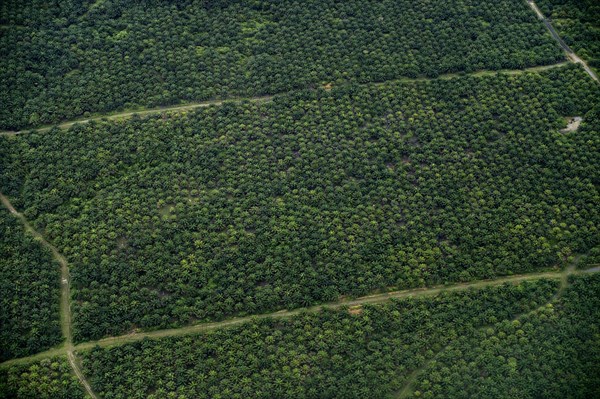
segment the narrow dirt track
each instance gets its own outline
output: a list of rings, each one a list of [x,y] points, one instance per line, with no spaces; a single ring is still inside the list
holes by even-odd
[[[379,303],[396,298],[423,297],[441,293],[480,288],[509,283],[516,283],[543,278],[561,279],[561,286],[555,298],[559,296],[567,286],[569,274],[591,273],[600,271],[598,267],[583,271],[576,271],[571,268],[564,271],[551,271],[504,277],[491,280],[476,281],[467,283],[390,292],[315,306],[303,309],[283,310],[266,314],[234,318],[219,322],[198,324],[180,328],[130,334],[74,345],[72,339],[72,328],[70,304],[70,279],[68,262],[51,243],[32,227],[22,214],[16,211],[8,199],[0,192],[0,202],[23,223],[25,229],[50,250],[54,258],[61,265],[61,290],[60,307],[61,327],[65,342],[63,346],[23,358],[15,359],[2,363],[0,367],[26,363],[54,356],[66,356],[75,374],[90,397],[94,399],[98,398],[83,374],[75,351],[87,350],[96,346],[107,347],[120,345],[145,339],[187,335],[237,325],[257,319],[272,318],[288,318],[306,312],[317,312],[324,308],[333,309]],[[135,115],[139,116],[164,113],[182,112],[212,105],[221,105],[225,101],[217,100],[170,107],[163,107],[138,111],[130,111],[109,115],[102,115],[90,118],[64,122],[55,126],[66,129],[78,123],[84,123],[106,119],[111,120],[127,119]],[[580,63],[593,80],[598,81],[598,77],[585,61],[576,55],[565,42],[532,0],[526,0],[573,63]],[[470,74],[479,76],[495,74],[501,72],[514,74],[559,67],[565,63],[512,71],[481,71]],[[418,375],[426,365],[412,373],[407,384],[401,392],[401,396],[407,394]],[[272,101],[272,96],[257,97],[226,100],[233,102],[248,101],[261,102]],[[7,136],[25,133],[32,130],[6,131],[0,133]],[[458,76],[458,74],[446,74],[437,79],[449,79]],[[49,131],[54,126],[38,128],[37,132]],[[430,79],[418,78],[416,79],[400,79],[400,81],[417,81]]]
[[[98,399],[98,397],[92,389],[90,385],[83,374],[80,368],[77,360],[71,348],[70,350],[67,351],[67,355],[69,363],[80,382],[83,386],[90,397],[94,399]]]
[[[54,259],[60,264],[61,270],[61,283],[60,308],[61,328],[62,334],[65,339],[65,343],[63,347],[43,352],[46,356],[51,356],[64,355],[65,351],[69,362],[75,374],[90,396],[94,399],[98,399],[85,378],[78,364],[73,351],[72,330],[70,300],[70,279],[68,262],[56,248],[43,237],[43,235],[33,228],[22,214],[17,212],[7,197],[0,192],[0,201],[9,211],[21,221],[26,231],[32,235],[44,246],[50,250]],[[39,358],[39,354],[30,358]]]
[[[286,318],[298,315],[304,312],[317,312],[323,309],[332,309],[385,302],[394,299],[429,296],[438,294],[442,292],[449,292],[480,288],[508,283],[515,283],[543,278],[558,279],[562,278],[563,273],[557,272],[546,272],[505,277],[492,280],[486,280],[460,284],[403,290],[373,295],[303,308],[291,310],[282,310],[270,313],[229,319],[221,322],[205,323],[178,328],[130,334],[83,343],[75,346],[75,350],[87,350],[96,346],[105,347],[110,347],[138,341],[147,338],[159,338],[173,336],[179,336],[214,330],[237,325],[254,320],[269,318],[273,319]]]
[[[61,265],[61,278],[68,283],[61,284],[61,312],[63,332],[66,339],[65,347],[57,348],[28,357],[10,360],[1,364],[0,366],[22,363],[26,361],[89,349],[96,346],[105,347],[116,346],[149,338],[159,338],[173,336],[179,336],[214,330],[237,325],[257,319],[272,318],[288,318],[306,312],[316,312],[322,309],[331,309],[380,303],[395,299],[430,296],[445,292],[450,292],[487,287],[509,283],[515,283],[543,278],[560,279],[565,284],[568,275],[594,272],[598,270],[584,270],[576,271],[572,267],[563,271],[557,270],[508,276],[489,280],[482,280],[456,284],[427,287],[388,292],[323,304],[291,310],[282,310],[264,314],[232,318],[224,321],[204,323],[177,328],[128,334],[73,345],[71,331],[69,278],[67,261],[52,244],[45,240],[41,234],[34,229],[20,213],[16,211],[8,199],[0,192],[0,200],[5,207],[21,220],[27,230],[40,240],[42,244],[50,249],[54,257]],[[71,365],[80,373],[76,361]]]
[[[595,72],[589,67],[587,63],[576,54],[564,41],[560,36],[549,20],[545,17],[541,11],[537,6],[533,0],[527,0],[528,3],[533,10],[536,14],[538,18],[542,21],[547,29],[550,33],[553,38],[558,42],[561,47],[565,52],[568,58],[573,62],[581,65],[590,77],[598,83],[599,79]]]
[[[476,289],[510,283],[514,284],[530,280],[535,280],[543,278],[565,280],[570,275],[589,273],[589,271],[576,271],[571,269],[563,271],[552,271],[526,274],[503,277],[491,280],[483,280],[460,284],[436,286],[425,288],[421,288],[390,292],[330,303],[323,304],[310,307],[291,310],[282,310],[270,313],[250,316],[233,318],[218,322],[204,323],[177,328],[129,334],[101,339],[101,340],[82,343],[75,346],[75,350],[88,350],[94,347],[113,347],[142,340],[147,338],[152,339],[180,336],[215,330],[233,326],[252,321],[267,318],[276,319],[292,317],[307,312],[317,312],[323,309],[332,309],[382,303],[392,299],[415,298],[435,295],[444,292],[452,292],[472,289]]]
[[[61,270],[61,289],[60,306],[61,330],[67,344],[72,343],[70,302],[70,282],[69,269],[67,261],[52,244],[51,244],[36,230],[30,224],[21,213],[17,212],[7,197],[0,192],[0,201],[9,211],[12,214],[18,218],[24,226],[26,231],[32,235],[44,246],[50,250],[54,259],[60,264]]]
[[[578,271],[569,269],[564,271],[551,271],[517,275],[488,280],[483,280],[451,285],[445,285],[396,291],[345,300],[292,310],[282,310],[269,313],[228,319],[223,321],[197,324],[178,328],[136,333],[106,338],[96,341],[85,342],[71,347],[73,352],[88,350],[94,347],[113,347],[142,340],[147,338],[152,339],[181,336],[220,329],[238,325],[255,320],[269,318],[273,319],[288,318],[307,312],[317,312],[323,309],[331,309],[381,303],[394,299],[415,298],[430,296],[442,293],[484,288],[509,283],[515,284],[525,281],[535,280],[543,278],[566,281],[567,275],[588,273],[588,270]],[[30,361],[63,354],[70,351],[64,347],[40,353],[29,357],[10,360],[0,364],[0,367],[26,363]]]
[[[535,280],[543,278],[564,280],[569,274],[582,274],[588,271],[552,271],[536,273],[525,274],[452,285],[430,287],[391,292],[309,307],[291,310],[283,310],[270,313],[234,318],[218,322],[204,323],[177,328],[129,334],[82,343],[74,346],[73,351],[89,350],[94,347],[112,347],[142,340],[148,338],[152,339],[181,336],[220,329],[237,325],[256,320],[268,318],[275,319],[292,317],[307,312],[317,312],[323,309],[333,309],[360,305],[381,303],[393,299],[416,298],[435,295],[444,292],[452,292],[472,289],[476,289],[510,283],[514,284],[530,280]],[[30,357],[11,360],[0,364],[1,367],[19,363],[24,363],[29,359],[39,359],[42,355],[51,356],[66,352],[66,348],[44,352]]]
[[[188,104],[184,105],[160,107],[136,111],[127,111],[119,113],[95,116],[90,118],[67,121],[54,125],[16,131],[0,131],[0,136],[12,136],[32,132],[42,133],[50,130],[55,126],[62,129],[67,129],[74,125],[93,121],[129,119],[135,115],[141,116],[165,113],[175,113],[188,111],[213,105],[221,105],[227,102],[241,102],[245,101],[256,102],[268,102],[273,100],[274,96],[260,96],[258,97],[234,98],[223,100],[217,100]],[[539,66],[515,70],[483,70],[465,74],[471,76],[492,76],[499,73],[514,75],[531,72],[537,72],[549,69],[558,68],[567,64],[567,62],[561,62],[556,64]],[[462,76],[460,73],[451,73],[432,78],[421,77],[417,78],[403,78],[382,82],[365,83],[379,86],[389,83],[398,82],[413,82],[450,79]]]
[[[597,268],[576,271],[572,266],[563,271],[557,270],[509,276],[488,280],[483,280],[450,285],[444,285],[389,292],[303,308],[291,310],[283,310],[265,314],[233,318],[219,322],[205,323],[177,328],[123,335],[74,345],[72,341],[68,263],[55,247],[30,225],[23,215],[16,211],[6,196],[0,193],[0,202],[14,215],[21,220],[26,230],[36,237],[45,246],[50,249],[54,257],[61,265],[61,321],[66,342],[63,346],[23,358],[13,359],[0,364],[0,368],[18,364],[24,364],[55,356],[66,356],[75,374],[90,397],[94,399],[99,399],[81,370],[76,353],[96,347],[112,347],[142,340],[181,336],[229,327],[255,320],[269,318],[273,319],[288,318],[307,312],[317,312],[323,309],[332,309],[380,303],[394,299],[426,297],[444,292],[451,292],[488,287],[509,283],[515,284],[520,282],[545,278],[562,280],[558,295],[563,291],[567,284],[569,275],[598,272]],[[411,375],[410,381],[414,381],[420,371],[416,370]],[[411,385],[401,391],[401,394],[407,394]]]
[[[62,344],[54,348],[25,357],[12,359],[0,363],[0,368],[13,366],[14,365],[25,365],[45,359],[56,357],[64,356],[66,354],[66,350],[64,344]]]
[[[39,133],[47,132],[55,126],[62,129],[67,129],[76,124],[88,123],[92,121],[128,119],[135,115],[142,116],[154,114],[183,112],[199,108],[203,108],[215,105],[221,105],[226,102],[240,102],[244,101],[261,102],[271,101],[274,96],[259,96],[261,97],[243,98],[234,98],[226,100],[218,100],[194,103],[182,105],[161,107],[136,111],[128,111],[119,113],[95,116],[90,118],[73,120],[54,125],[17,131],[0,131],[0,135],[11,136],[35,131]]]

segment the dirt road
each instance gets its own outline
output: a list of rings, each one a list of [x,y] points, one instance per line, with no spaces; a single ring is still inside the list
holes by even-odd
[[[594,71],[588,66],[586,62],[576,55],[572,49],[568,46],[560,36],[551,23],[542,13],[533,0],[527,0],[530,6],[549,31],[552,36],[559,44],[563,49],[570,60],[575,63],[582,65],[584,69],[588,74],[591,78],[598,82],[599,81],[598,77]]]
[[[95,116],[90,118],[67,121],[59,124],[32,129],[28,129],[17,131],[0,131],[0,135],[11,136],[30,132],[34,130],[38,132],[45,132],[50,130],[55,126],[63,129],[67,129],[72,126],[79,123],[85,123],[93,121],[127,119],[136,115],[141,116],[164,113],[174,113],[183,112],[199,108],[208,107],[212,105],[221,105],[225,102],[239,102],[243,101],[264,102],[271,101],[273,96],[259,96],[261,97],[243,98],[234,98],[227,100],[220,100],[201,102],[182,105],[161,107],[146,109],[135,111],[128,111]]]
[[[0,136],[12,136],[35,131],[39,133],[47,132],[55,126],[62,129],[67,129],[72,126],[79,123],[85,123],[93,121],[129,119],[135,115],[141,116],[164,113],[172,113],[183,112],[213,105],[221,105],[226,102],[240,102],[244,101],[257,102],[267,102],[272,100],[274,96],[258,96],[260,97],[234,98],[227,100],[220,100],[210,101],[167,107],[160,107],[136,111],[128,111],[95,116],[90,118],[73,120],[50,126],[44,126],[33,129],[26,129],[18,131],[0,131]],[[500,73],[510,74],[512,75],[530,72],[535,72],[564,66],[567,62],[562,62],[554,64],[514,70],[482,70],[466,74],[473,76],[491,76]],[[438,79],[450,79],[462,76],[458,73],[449,73],[433,78],[420,77],[418,78],[402,78],[384,82],[375,82],[366,84],[380,85],[391,82],[411,82],[426,81]]]
[[[45,352],[48,356],[55,356],[64,354],[66,350],[68,360],[75,374],[90,396],[94,399],[98,399],[81,371],[73,351],[72,330],[70,302],[70,279],[68,262],[63,255],[36,230],[29,223],[21,213],[17,212],[7,197],[0,192],[0,201],[8,210],[22,222],[27,232],[34,236],[41,244],[50,250],[54,259],[60,264],[61,270],[61,283],[60,308],[61,328],[62,334],[65,339],[64,347]]]

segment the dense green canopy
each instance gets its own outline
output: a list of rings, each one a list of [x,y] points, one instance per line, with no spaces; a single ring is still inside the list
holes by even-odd
[[[297,307],[335,299],[340,295],[365,295],[377,289],[404,288],[526,272],[554,266],[576,253],[585,253],[599,241],[598,179],[599,117],[592,107],[600,91],[580,69],[572,67],[531,74],[341,87],[332,91],[305,91],[278,97],[271,103],[228,104],[182,115],[80,125],[64,131],[20,135],[0,140],[3,151],[0,184],[14,194],[15,203],[55,243],[72,264],[75,334],[77,340],[122,333],[134,328],[177,326],[194,321]],[[584,124],[577,132],[559,133],[565,115],[584,115]]]
[[[600,88],[579,65],[567,64],[564,53],[524,0],[4,0],[0,2],[0,128],[15,130],[71,120],[92,120],[26,132],[0,132],[0,191],[24,217],[0,210],[0,399],[95,399],[398,398],[583,399],[600,397],[600,273],[588,274],[600,267]],[[537,0],[568,44],[598,68],[600,7],[592,0]],[[131,111],[183,103],[189,106],[152,110],[132,117]],[[139,331],[163,330],[138,336]]]
[[[60,267],[52,258],[50,253],[24,231],[21,223],[5,209],[1,207],[0,212],[0,361],[15,357],[22,357],[45,350],[61,341],[61,334],[59,322],[59,291]]]
[[[438,354],[418,378],[414,397],[453,399],[484,398],[494,399],[515,398],[531,399],[546,398],[579,398],[584,399],[600,397],[600,316],[600,275],[573,278],[573,284],[558,301],[521,317],[515,321],[504,321],[485,329],[477,330],[454,341]]]
[[[484,69],[519,68],[557,62],[565,57],[523,0],[448,0],[444,1],[380,0],[107,0],[90,7],[88,0],[11,0],[1,2],[0,11],[0,53],[0,128],[16,128],[56,122],[93,112],[106,112],[138,105],[153,106],[187,101],[282,92],[319,85],[325,82],[357,81],[362,82],[381,81],[402,77]]]
[[[45,359],[33,364],[12,366],[7,369],[0,369],[0,399],[81,399],[85,398],[83,389],[76,377],[72,372],[68,363],[66,357],[55,357],[57,358]]]
[[[426,363],[428,359],[463,335],[468,335],[485,325],[513,319],[548,302],[557,291],[558,281],[539,280],[516,285],[507,285],[425,298],[394,301],[386,304],[366,306],[358,311],[332,310],[298,316],[288,320],[262,320],[209,333],[184,337],[149,340],[108,349],[96,349],[82,354],[85,373],[104,399],[146,399],[175,398],[181,399],[310,398],[386,398],[406,384],[411,373]]]
[[[600,2],[596,0],[537,0],[536,2],[544,14],[552,20],[552,24],[559,32],[561,36],[570,47],[581,57],[585,60],[595,69],[597,73],[600,72]]]

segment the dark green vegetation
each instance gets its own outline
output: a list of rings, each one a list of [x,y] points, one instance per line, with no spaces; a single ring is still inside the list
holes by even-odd
[[[573,278],[572,285],[557,302],[522,317],[517,321],[502,321],[489,328],[478,330],[460,337],[435,356],[435,362],[431,363],[419,378],[414,397],[451,399],[458,398],[487,398],[491,399],[518,398],[579,398],[584,399],[600,397],[600,283],[600,274]]]
[[[578,264],[578,268],[585,269],[593,268],[600,266],[600,246],[595,246],[597,247],[592,248],[589,253],[582,257]]]
[[[0,211],[0,398],[147,399],[236,398],[600,398],[600,274],[588,275],[600,268],[600,87],[576,65],[562,66],[565,56],[524,0],[7,0],[0,3],[0,129],[17,129],[94,115],[95,122],[20,134],[0,132],[0,188],[2,204],[18,217]],[[598,5],[589,1],[541,0],[542,6],[576,51],[598,67]],[[132,116],[131,110],[190,102],[184,111],[149,110],[148,117]]]
[[[102,1],[90,8],[90,1],[8,0],[0,6],[0,90],[0,128],[16,128],[56,122],[93,112],[106,112],[138,105],[149,106],[172,104],[183,101],[276,93],[333,82],[352,81],[367,82],[422,75],[435,76],[442,73],[483,69],[519,68],[557,62],[565,57],[523,0],[462,0],[430,1],[396,0],[290,0],[132,1],[118,0]]]
[[[39,352],[61,342],[61,334],[59,320],[59,283],[60,274],[59,265],[53,261],[50,253],[25,232],[21,223],[3,207],[0,211],[0,361],[15,357],[22,357]]]
[[[59,358],[45,359],[36,363],[24,366],[12,366],[7,369],[0,369],[0,399],[84,399],[84,392],[77,379],[72,373],[66,358]]]
[[[429,298],[394,301],[384,304],[366,306],[354,314],[343,309],[303,315],[286,320],[262,320],[205,334],[186,337],[144,341],[109,349],[97,348],[83,355],[84,371],[103,399],[163,398],[167,397],[188,398],[384,398],[404,385],[409,374],[449,343],[481,326],[511,318],[547,303],[558,290],[558,281],[552,280],[537,281],[441,295]]]
[[[183,116],[80,125],[68,130],[18,136],[0,139],[0,183],[24,213],[70,259],[73,282],[75,337],[77,341],[119,334],[134,328],[164,327],[335,300],[340,294],[361,295],[389,287],[404,288],[527,272],[557,265],[573,253],[585,253],[599,242],[599,218],[597,182],[600,119],[596,111],[588,112],[599,97],[599,88],[576,66],[531,74],[341,87],[332,91],[305,91],[276,98],[272,103],[225,104]],[[559,133],[565,115],[585,115],[585,123],[577,132]]]
[[[600,2],[597,0],[537,0],[536,3],[544,14],[551,19],[554,26],[568,45],[581,57],[589,63],[596,71],[600,71]]]

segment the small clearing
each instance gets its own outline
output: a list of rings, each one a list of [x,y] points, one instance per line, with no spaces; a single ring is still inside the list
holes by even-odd
[[[352,315],[358,315],[362,314],[363,309],[361,305],[357,305],[349,308],[349,313]]]
[[[582,121],[582,117],[576,116],[574,117],[569,117],[565,118],[567,122],[567,127],[561,130],[561,132],[565,133],[575,131],[577,131]]]

